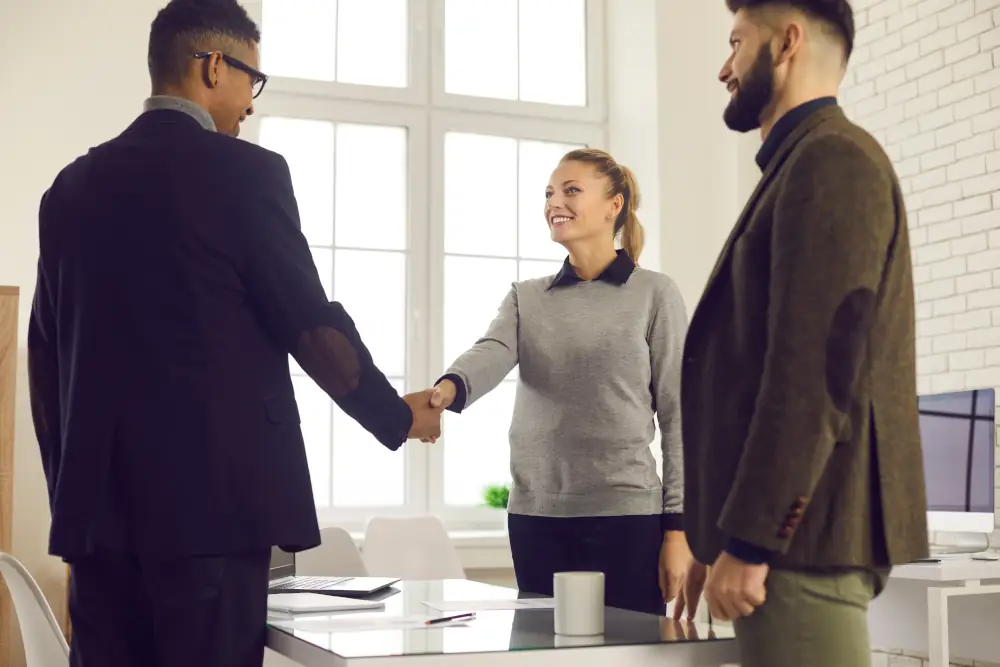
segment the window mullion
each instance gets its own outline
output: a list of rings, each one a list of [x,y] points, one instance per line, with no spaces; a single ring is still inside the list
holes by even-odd
[[[515,199],[520,202],[522,159],[530,160],[530,152],[522,156],[520,139],[605,146],[606,114],[603,102],[604,0],[587,0],[588,108],[523,103],[518,100],[492,100],[444,94],[444,0],[409,0],[409,86],[406,90],[288,79],[275,80],[257,106],[258,116],[274,115],[343,123],[403,125],[407,127],[407,184],[406,303],[407,313],[405,391],[416,391],[430,385],[444,371],[444,345],[444,137],[450,131],[497,135],[517,139]],[[403,507],[335,507],[333,464],[338,444],[334,436],[335,415],[331,414],[329,507],[320,510],[324,523],[337,522],[361,530],[368,515],[440,514],[452,527],[502,529],[502,514],[479,507],[446,507],[445,502],[445,448],[413,441],[404,445],[406,494]],[[514,220],[516,248],[516,279],[522,279],[520,205]],[[518,98],[521,90],[521,2],[517,6]],[[260,130],[257,116],[246,123],[245,139],[256,140]],[[332,197],[336,197],[338,143],[335,130]],[[336,294],[336,206],[334,200],[334,275],[329,277]],[[538,272],[544,268],[533,265],[527,269]]]

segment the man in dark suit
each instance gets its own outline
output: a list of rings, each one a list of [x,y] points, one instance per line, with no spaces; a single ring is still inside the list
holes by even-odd
[[[429,407],[428,392],[400,397],[376,366],[345,309],[327,299],[300,225],[288,167],[279,155],[234,138],[267,79],[258,69],[259,30],[235,0],[172,0],[150,27],[149,62],[153,92],[145,111],[124,133],[65,167],[43,198],[40,209],[40,262],[28,340],[31,402],[53,512],[49,551],[71,563],[72,664],[79,667],[244,667],[262,664],[270,547],[299,551],[319,544],[317,517],[289,369],[289,354],[349,414],[387,448],[396,450],[409,438],[435,438],[440,432],[440,410]]]
[[[764,141],[757,158],[763,176],[722,251],[689,327],[681,382],[686,473],[685,522],[694,556],[710,566],[705,592],[710,611],[716,618],[733,619],[745,667],[858,667],[869,664],[866,610],[891,566],[926,556],[928,545],[923,473],[916,400],[914,291],[903,195],[890,161],[873,137],[847,119],[835,100],[853,44],[853,14],[847,0],[727,0],[734,17],[731,54],[719,75],[732,96],[723,118],[735,132],[761,131]],[[692,583],[704,576],[703,566],[691,572]]]

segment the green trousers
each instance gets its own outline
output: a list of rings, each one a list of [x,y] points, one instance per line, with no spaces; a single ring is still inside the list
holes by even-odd
[[[776,570],[769,573],[766,585],[766,602],[749,616],[733,621],[742,660],[741,667],[871,667],[867,612],[870,601],[884,588],[888,571],[849,570],[830,572]]]

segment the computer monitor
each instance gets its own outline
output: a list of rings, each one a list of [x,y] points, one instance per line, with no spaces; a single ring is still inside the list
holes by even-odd
[[[996,397],[993,388],[920,396],[918,400],[919,420],[923,454],[928,508],[928,528],[932,531],[979,533],[992,533],[995,528],[995,499]]]

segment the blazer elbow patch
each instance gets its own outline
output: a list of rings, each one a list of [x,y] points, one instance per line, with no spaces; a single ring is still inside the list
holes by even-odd
[[[835,311],[826,343],[826,381],[828,394],[835,407],[842,412],[847,412],[850,408],[855,378],[859,362],[869,335],[876,305],[876,293],[869,288],[861,287],[848,294]]]
[[[341,397],[356,389],[360,381],[361,369],[361,361],[357,350],[344,333],[334,328],[322,326],[305,332],[299,338],[296,357],[302,367],[321,387],[330,396],[334,398]]]

